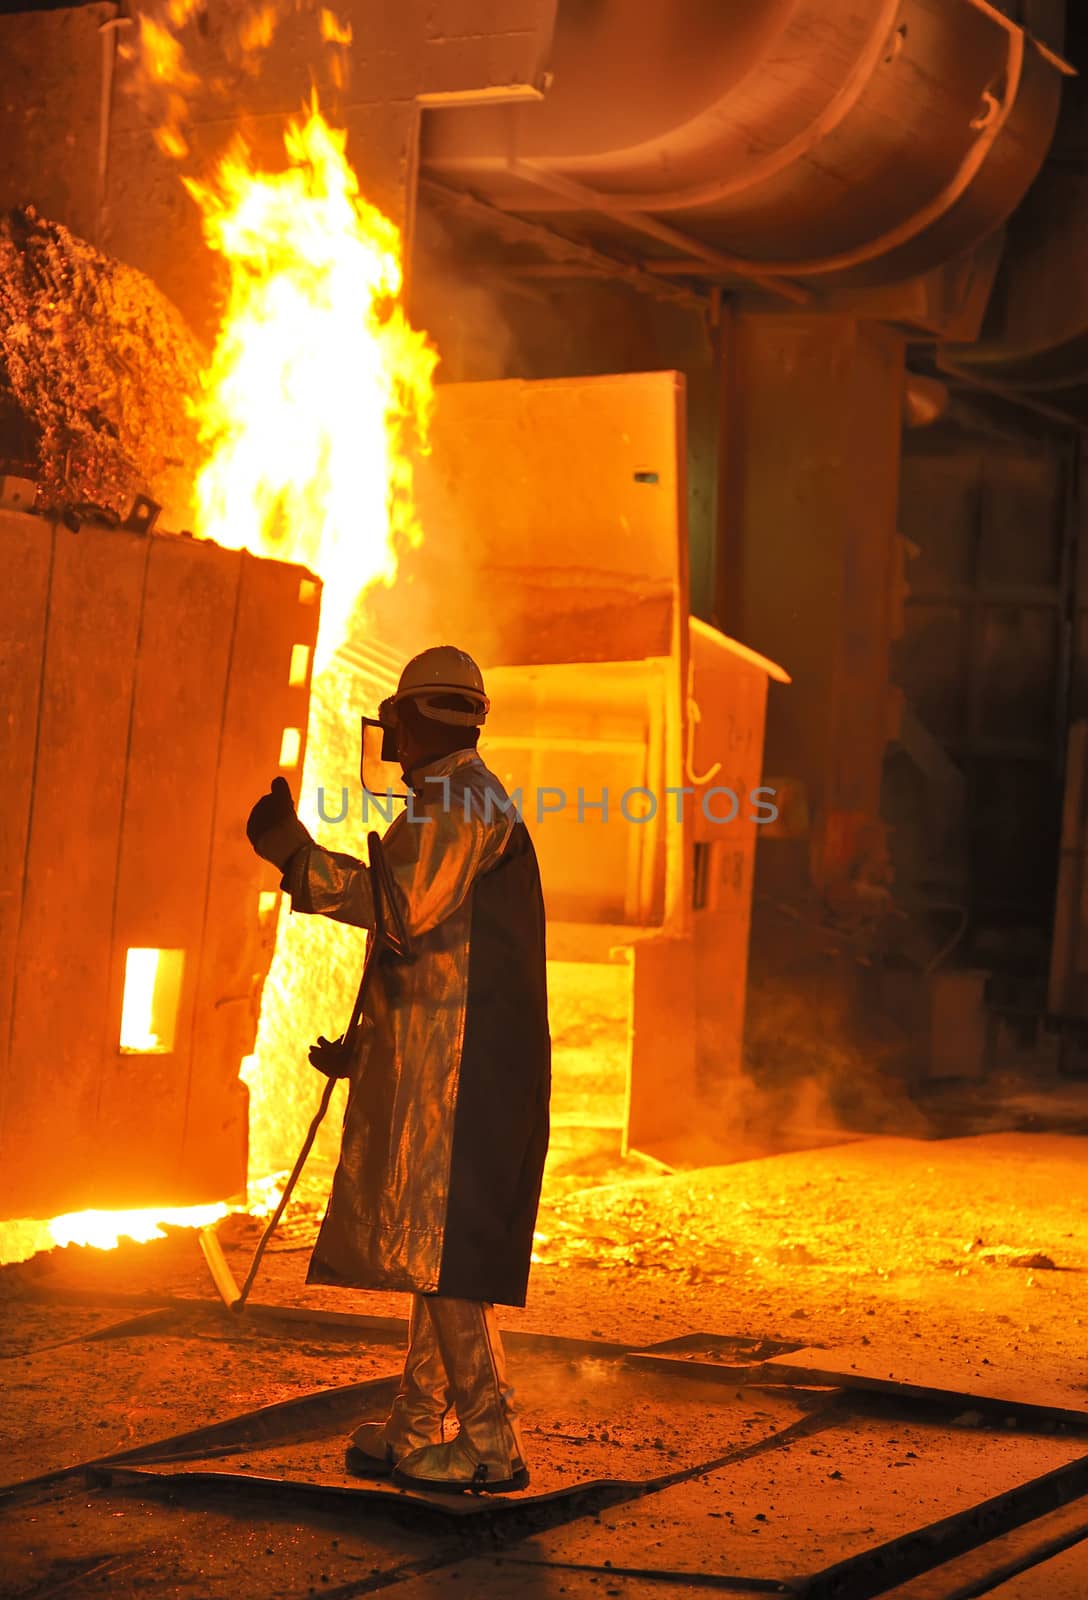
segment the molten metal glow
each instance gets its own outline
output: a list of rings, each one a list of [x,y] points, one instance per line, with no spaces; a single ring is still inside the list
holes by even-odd
[[[135,947],[126,952],[125,972],[119,1045],[122,1051],[141,1053],[161,1053],[173,1050],[184,967],[184,951]]]
[[[95,1246],[102,1249],[116,1248],[122,1236],[140,1243],[164,1237],[163,1225],[198,1228],[209,1225],[225,1216],[228,1210],[226,1204],[210,1204],[196,1207],[121,1211],[87,1211],[63,1215],[52,1219],[48,1225],[53,1242],[61,1247],[70,1244]]]
[[[159,1048],[159,1038],[152,1030],[155,987],[161,951],[149,948],[132,948],[127,953],[120,1036],[121,1049],[136,1051],[152,1051]]]
[[[123,1237],[142,1243],[165,1236],[163,1226],[200,1228],[215,1222],[228,1213],[229,1208],[221,1203],[185,1208],[156,1208],[134,1211],[89,1211],[65,1214],[48,1220],[18,1219],[0,1223],[0,1266],[25,1260],[39,1252],[71,1244],[92,1246],[104,1250],[115,1249]]]
[[[393,223],[362,198],[346,153],[346,135],[329,127],[314,102],[304,121],[290,123],[285,136],[288,166],[277,173],[256,172],[244,147],[235,147],[210,183],[185,182],[204,214],[205,237],[229,268],[228,301],[206,381],[199,421],[208,458],[197,480],[198,532],[220,544],[306,565],[324,579],[321,632],[314,663],[319,672],[345,637],[359,594],[373,581],[390,581],[395,572],[395,538],[418,539],[406,442],[426,435],[436,355],[424,336],[413,331],[396,301],[402,282],[399,233]]]

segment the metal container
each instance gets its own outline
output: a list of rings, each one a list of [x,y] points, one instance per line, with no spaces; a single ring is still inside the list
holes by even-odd
[[[0,848],[0,1217],[46,1217],[70,1210],[196,1203],[239,1193],[246,1180],[247,1096],[237,1071],[253,1045],[260,995],[276,932],[277,875],[251,854],[243,829],[247,810],[272,776],[302,770],[320,585],[304,570],[181,536],[148,536],[86,525],[78,534],[37,516],[0,512],[5,583],[0,591],[0,667],[5,691],[0,743],[5,780]]]

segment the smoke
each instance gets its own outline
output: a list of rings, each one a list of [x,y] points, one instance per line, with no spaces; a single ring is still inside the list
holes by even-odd
[[[427,327],[441,354],[440,382],[468,382],[496,380],[515,376],[519,369],[516,334],[503,309],[502,297],[484,283],[460,239],[434,211],[421,204],[417,208],[413,241],[409,307],[414,324]]]
[[[744,1075],[728,1093],[727,1121],[755,1143],[805,1143],[834,1132],[892,1133],[907,1137],[925,1137],[930,1130],[926,1117],[910,1097],[903,1034],[889,1022],[864,1013],[854,974],[827,962],[822,972],[754,976],[749,982]]]

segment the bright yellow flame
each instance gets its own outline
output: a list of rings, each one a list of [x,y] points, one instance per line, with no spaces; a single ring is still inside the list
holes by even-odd
[[[304,820],[320,829],[314,802],[319,784],[335,793],[358,772],[357,724],[344,715],[353,698],[352,683],[335,652],[350,632],[354,613],[365,588],[395,575],[397,549],[420,539],[413,503],[412,453],[426,448],[437,356],[424,335],[412,329],[398,301],[402,286],[401,241],[396,225],[365,200],[346,154],[346,134],[328,125],[315,101],[285,132],[286,167],[278,172],[257,171],[245,146],[234,147],[209,182],[186,184],[203,213],[205,238],[227,268],[226,308],[204,386],[198,426],[208,456],[196,482],[196,532],[223,545],[303,565],[323,580],[320,629],[313,655],[306,761],[297,791]],[[241,1071],[250,1092],[250,1179],[291,1161],[312,1113],[317,1087],[302,1046],[314,1035],[341,1030],[350,1012],[362,957],[361,942],[282,911],[273,966],[265,986],[256,1049]],[[341,828],[336,847],[362,854],[362,844]],[[290,676],[305,674],[301,656]]]
[[[243,145],[234,148],[210,183],[185,182],[204,213],[205,237],[230,271],[227,306],[205,385],[198,424],[209,457],[196,482],[197,532],[228,547],[297,562],[318,573],[325,585],[315,665],[319,672],[346,635],[352,611],[367,584],[394,577],[396,537],[417,540],[407,445],[424,441],[432,402],[431,381],[437,358],[426,337],[412,330],[396,300],[402,281],[399,233],[393,223],[363,199],[346,155],[346,135],[328,126],[314,102],[304,121],[291,122],[284,137],[289,166],[277,173],[256,172]]]

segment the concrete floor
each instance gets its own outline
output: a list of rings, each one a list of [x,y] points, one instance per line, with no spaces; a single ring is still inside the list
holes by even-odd
[[[395,1595],[676,1596],[718,1591],[939,1600],[989,1592],[1008,1600],[1081,1600],[1088,1592],[1088,1250],[1085,1142],[1069,1135],[999,1134],[940,1142],[880,1138],[662,1178],[642,1177],[554,1197],[543,1216],[528,1307],[502,1313],[525,1415],[534,1481],[522,1497],[442,1508],[366,1491],[341,1473],[341,1443],[353,1417],[383,1410],[398,1361],[403,1298],[307,1289],[302,1280],[320,1201],[311,1187],[264,1266],[254,1299],[309,1318],[223,1312],[190,1232],[106,1253],[69,1247],[0,1272],[4,1452],[0,1476],[15,1487],[0,1501],[0,1596],[171,1596],[194,1600],[364,1594],[388,1587]],[[202,1441],[181,1462],[158,1440],[288,1401],[298,1404]],[[260,1225],[241,1216],[221,1225],[231,1261],[240,1276]],[[145,1461],[87,1475],[62,1470],[143,1445]]]

